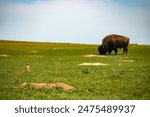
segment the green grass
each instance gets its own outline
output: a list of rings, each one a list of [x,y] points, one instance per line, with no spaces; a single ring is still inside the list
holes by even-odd
[[[98,54],[97,49],[98,45],[67,44],[51,43],[40,43],[4,41],[0,41],[0,55],[5,54],[10,56],[0,56],[0,99],[12,99],[49,99],[53,100],[54,99],[86,99],[90,100],[101,99],[131,99],[135,99],[139,100],[144,99],[150,99],[150,46],[138,45],[129,45],[129,53],[126,55],[122,55],[122,50],[119,50],[118,55],[114,55],[113,51],[111,55],[108,55],[103,58],[98,57],[90,58],[83,57],[83,55],[92,54]],[[18,87],[23,83],[52,83],[55,82],[62,82],[73,86],[77,89],[73,91],[64,91],[60,88],[50,89],[44,89],[22,88]],[[79,66],[78,64],[84,63],[86,62],[93,63],[97,62],[104,63],[108,64],[110,66]],[[24,73],[24,65],[28,62],[31,68],[31,73]],[[116,61],[119,60],[125,60],[123,59],[134,60],[134,62],[128,62]]]

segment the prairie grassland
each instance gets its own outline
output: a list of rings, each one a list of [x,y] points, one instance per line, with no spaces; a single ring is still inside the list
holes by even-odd
[[[121,99],[125,100],[129,99],[133,100],[134,99],[140,100],[141,99],[150,99],[150,46],[142,45],[129,45],[129,53],[126,55],[122,55],[122,50],[119,50],[118,55],[114,55],[113,51],[111,55],[107,55],[102,57],[97,57],[98,53],[97,49],[98,45],[75,44],[63,43],[39,43],[7,41],[0,41],[0,99],[8,100],[19,99],[32,99],[48,99],[52,100],[61,99],[76,100],[80,99],[91,100],[96,99],[100,100],[107,99]],[[31,87],[27,87],[23,88],[19,87],[24,83],[54,83],[57,82],[61,82],[73,86],[76,90],[69,91],[65,91],[61,88],[45,89],[35,89]],[[29,63],[31,69],[31,73],[24,73],[24,64]],[[107,64],[106,66],[96,65],[98,66],[82,65],[78,65],[83,63],[96,63]],[[87,57],[87,55],[91,55]]]

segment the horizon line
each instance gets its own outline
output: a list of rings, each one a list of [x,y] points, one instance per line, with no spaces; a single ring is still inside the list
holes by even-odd
[[[32,43],[51,43],[64,44],[78,44],[83,45],[81,44],[86,45],[101,45],[101,42],[100,44],[94,43],[86,43],[72,42],[57,42],[51,41],[53,42],[43,41],[34,41],[20,40],[10,40],[0,39],[0,41],[8,41],[12,42],[10,41],[15,42],[19,42]],[[146,44],[134,43],[128,43],[131,45],[145,45],[150,46],[150,44]]]

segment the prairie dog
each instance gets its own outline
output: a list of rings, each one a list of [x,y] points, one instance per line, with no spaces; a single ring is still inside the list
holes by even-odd
[[[29,64],[26,64],[25,67],[25,72],[30,72],[30,68]]]

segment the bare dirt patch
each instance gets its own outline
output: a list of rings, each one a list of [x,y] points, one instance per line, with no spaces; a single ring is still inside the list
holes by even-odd
[[[63,83],[60,82],[56,83],[24,83],[20,86],[23,87],[29,87],[37,89],[44,89],[42,88],[48,89],[57,88],[57,87],[61,88],[66,91],[72,90],[76,90],[75,89],[73,86]]]
[[[33,53],[37,53],[39,51],[30,51]]]
[[[118,60],[116,61],[123,62],[129,62],[133,63],[135,61],[133,60]]]
[[[53,50],[64,49],[66,48],[52,48]]]
[[[10,55],[5,54],[1,54],[0,57],[8,57]]]
[[[87,58],[94,57],[107,57],[103,55],[99,55],[89,54],[90,55],[85,55],[82,57],[89,57]]]
[[[82,66],[108,66],[108,64],[102,63],[83,63],[78,65]]]

